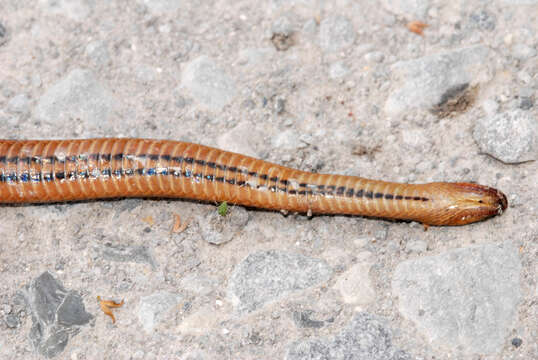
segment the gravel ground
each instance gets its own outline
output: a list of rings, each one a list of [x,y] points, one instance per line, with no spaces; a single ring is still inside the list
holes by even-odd
[[[17,139],[122,136],[175,139],[210,145],[317,172],[338,173],[405,182],[472,181],[502,189],[511,203],[504,215],[469,226],[422,229],[421,224],[355,217],[287,215],[232,206],[227,217],[218,216],[216,205],[184,201],[130,199],[62,204],[0,207],[0,359],[12,359],[294,359],[536,359],[538,355],[537,297],[538,209],[538,109],[538,0],[452,1],[418,0],[355,1],[283,0],[262,1],[122,0],[1,0],[0,5],[0,137]],[[97,298],[125,302],[114,310],[115,324],[101,309]],[[421,35],[408,29],[413,20],[428,24]],[[171,232],[177,214],[188,227]]]

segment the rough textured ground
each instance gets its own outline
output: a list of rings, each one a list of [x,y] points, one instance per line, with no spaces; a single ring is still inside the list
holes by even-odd
[[[537,287],[538,219],[537,173],[538,7],[537,0],[453,1],[418,0],[356,1],[275,0],[271,1],[87,0],[1,0],[0,5],[0,138],[78,138],[98,136],[128,136],[177,139],[216,146],[307,170],[339,173],[406,182],[473,181],[502,189],[511,204],[504,215],[471,226],[422,229],[420,224],[340,216],[305,217],[234,207],[226,217],[219,216],[215,205],[184,201],[120,200],[34,206],[0,206],[0,359],[190,359],[530,359],[538,357]],[[126,302],[115,312],[116,324],[100,310],[96,297]],[[175,213],[190,224],[183,232],[171,233]],[[429,24],[421,36],[406,28],[412,20]]]

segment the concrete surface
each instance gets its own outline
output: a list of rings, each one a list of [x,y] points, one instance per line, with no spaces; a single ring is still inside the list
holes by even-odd
[[[332,359],[534,359],[538,357],[537,285],[538,221],[537,173],[538,0],[372,1],[274,0],[270,1],[114,0],[1,0],[0,5],[0,138],[80,138],[100,136],[125,136],[176,139],[225,148],[305,170],[356,175],[403,182],[472,181],[496,187],[507,194],[510,206],[504,215],[470,226],[422,229],[421,224],[341,216],[305,216],[232,207],[228,217],[218,218],[215,205],[184,201],[130,199],[62,204],[0,207],[0,359]],[[126,302],[114,311],[116,323],[101,311],[97,298]],[[422,35],[409,31],[406,25],[413,20],[429,24]],[[189,225],[180,233],[171,232],[176,213]]]

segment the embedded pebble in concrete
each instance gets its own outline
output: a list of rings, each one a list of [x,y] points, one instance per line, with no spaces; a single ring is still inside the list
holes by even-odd
[[[481,45],[427,56],[418,59],[398,62],[391,66],[392,74],[396,81],[392,91],[385,104],[385,111],[392,116],[416,108],[429,109],[433,110],[450,100],[459,98],[463,91],[477,84],[488,80],[487,67],[487,59],[489,51],[487,47]]]
[[[350,20],[342,16],[332,16],[322,20],[320,24],[320,45],[323,50],[327,52],[333,52],[340,51],[349,47],[354,43],[356,37],[356,33]]]
[[[437,345],[453,349],[457,348],[466,354],[494,354],[502,349],[517,318],[517,312],[520,299],[520,285],[519,281],[521,266],[518,248],[507,242],[500,245],[489,244],[448,251],[442,254],[405,261],[397,266],[392,282],[393,294],[398,300],[399,309],[403,316],[414,322],[419,331]]]
[[[236,309],[240,312],[251,312],[257,310],[265,304],[282,298],[287,294],[321,284],[328,280],[332,274],[332,269],[328,264],[321,260],[305,256],[300,254],[274,250],[257,252],[250,255],[236,266],[232,274],[228,291]]]
[[[538,119],[530,112],[519,109],[515,109],[491,116],[485,116],[477,119],[473,132],[473,136],[481,151],[490,155],[497,159],[507,163],[517,163],[534,160],[538,160]]]
[[[86,0],[39,0],[39,3],[46,12],[53,15],[62,15],[72,20],[78,21],[82,21],[90,16],[92,9],[94,5],[92,1]]]
[[[236,92],[236,86],[232,78],[228,75],[209,57],[202,55],[188,63],[182,72],[181,87],[185,88],[186,92],[196,100],[210,109],[216,111],[220,110],[234,99]]]
[[[27,94],[18,94],[9,100],[7,107],[7,111],[14,113],[26,113],[30,112],[30,101]]]
[[[175,12],[180,6],[182,2],[181,0],[138,0],[138,2],[144,5],[148,8],[150,12],[156,15],[165,14],[169,14]]]
[[[245,208],[238,206],[234,206],[230,204],[228,207],[228,213],[224,216],[219,214],[216,208],[210,210],[206,215],[199,220],[200,234],[204,240],[211,244],[220,245],[230,241],[239,235],[247,224],[249,220],[249,215]]]
[[[344,302],[347,303],[362,305],[366,305],[374,301],[376,296],[375,289],[369,275],[371,264],[367,262],[362,262],[356,264],[339,276],[334,287],[339,291]]]
[[[139,320],[144,330],[148,333],[152,332],[160,323],[172,317],[173,318],[171,314],[176,306],[182,301],[182,297],[178,294],[171,293],[166,291],[161,291],[141,298],[138,313]]]
[[[145,246],[139,246],[113,245],[110,243],[108,243],[103,246],[96,247],[96,251],[99,252],[103,259],[110,261],[142,263],[149,264],[153,270],[157,268],[158,264],[154,258],[149,248]]]
[[[412,358],[406,353],[393,346],[390,331],[381,319],[366,312],[362,312],[355,315],[345,329],[333,337],[327,338],[317,338],[297,341],[291,345],[287,352],[286,357],[287,360],[315,359],[329,359],[334,360],[357,359],[380,360],[409,360]]]
[[[68,122],[74,118],[80,119],[96,126],[106,126],[114,103],[112,94],[106,88],[97,78],[91,70],[75,69],[70,72],[66,77],[52,86],[41,96],[35,109],[34,116],[39,119],[50,123],[63,122]]]
[[[23,289],[21,291],[27,304],[27,310],[32,316],[32,320],[33,324],[29,336],[32,343],[37,352],[44,356],[51,358],[57,355],[63,351],[69,341],[69,337],[76,335],[80,327],[88,323],[93,316],[86,312],[82,299],[76,292],[65,289],[62,284],[55,279],[50,272],[44,272]]]

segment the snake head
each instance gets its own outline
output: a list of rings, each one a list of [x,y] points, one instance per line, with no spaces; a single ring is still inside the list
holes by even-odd
[[[500,191],[494,188],[486,186],[470,183],[448,183],[449,189],[451,196],[451,203],[444,209],[446,212],[446,225],[463,225],[483,220],[493,216],[502,214],[506,209],[508,205],[506,196]]]

